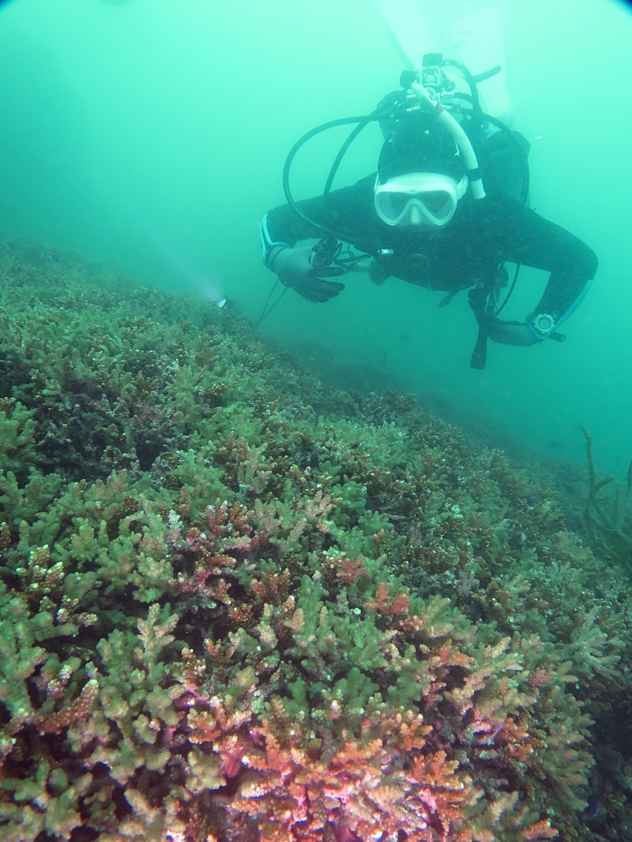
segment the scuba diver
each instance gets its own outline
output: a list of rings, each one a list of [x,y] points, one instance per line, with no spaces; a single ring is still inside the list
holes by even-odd
[[[284,187],[287,203],[266,213],[261,228],[264,263],[282,282],[309,301],[322,303],[339,294],[345,287],[336,277],[353,270],[366,271],[374,282],[381,283],[390,276],[446,294],[440,305],[448,304],[456,293],[466,288],[480,330],[470,365],[475,368],[485,368],[487,340],[519,346],[535,345],[547,339],[564,340],[558,330],[586,295],[597,268],[597,257],[583,241],[529,209],[528,140],[483,110],[476,85],[500,69],[473,77],[464,65],[436,54],[425,55],[421,71],[403,71],[400,89],[384,97],[372,114],[333,121],[308,132],[291,150],[284,169]],[[335,160],[322,196],[295,202],[288,182],[294,155],[308,139],[333,126],[357,123]],[[384,138],[376,172],[345,188],[330,190],[341,159],[359,132],[371,122],[378,122]],[[521,264],[551,273],[542,298],[522,322],[498,318],[515,285]],[[501,290],[509,284],[505,262],[516,264],[513,281],[504,297]],[[319,238],[315,247],[302,241]]]

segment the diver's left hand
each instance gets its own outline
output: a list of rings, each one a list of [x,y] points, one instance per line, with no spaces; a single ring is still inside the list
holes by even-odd
[[[491,340],[500,343],[518,346],[530,346],[540,343],[538,339],[526,323],[514,321],[504,321],[490,315],[479,322],[488,335]]]

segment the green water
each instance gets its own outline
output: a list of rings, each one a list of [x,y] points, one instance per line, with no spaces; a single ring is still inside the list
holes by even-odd
[[[388,38],[375,0],[235,0],[223,3],[212,0],[15,0],[0,5],[0,235],[23,235],[115,264],[151,283],[195,297],[214,285],[254,319],[260,315],[274,279],[261,263],[257,225],[267,209],[282,202],[281,171],[287,151],[300,134],[326,120],[370,111],[384,94],[396,87],[402,65]],[[441,295],[392,279],[378,288],[361,275],[349,276],[344,294],[324,305],[312,305],[290,291],[259,328],[283,344],[347,366],[369,366],[380,379],[498,423],[535,450],[565,459],[583,460],[582,424],[592,432],[598,464],[622,478],[632,455],[630,193],[632,185],[630,83],[632,79],[632,13],[612,0],[513,1],[505,4],[508,77],[517,128],[531,141],[532,204],[539,212],[583,238],[600,256],[600,269],[588,298],[565,326],[566,344],[547,342],[536,348],[491,347],[485,372],[468,368],[477,329],[463,294],[445,309],[436,309]],[[317,143],[297,161],[296,193],[302,197],[321,191],[338,136]],[[546,278],[539,272],[524,270],[506,317],[523,319],[536,302]],[[354,151],[339,184],[372,172],[381,141],[376,129]]]

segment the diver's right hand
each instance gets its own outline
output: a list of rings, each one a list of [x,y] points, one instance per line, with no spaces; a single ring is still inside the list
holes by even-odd
[[[272,254],[269,263],[270,269],[276,273],[284,284],[291,287],[307,300],[318,303],[322,303],[339,294],[345,288],[343,283],[327,281],[317,277],[314,265],[314,249],[310,246],[301,246],[292,248],[280,248],[277,252]]]

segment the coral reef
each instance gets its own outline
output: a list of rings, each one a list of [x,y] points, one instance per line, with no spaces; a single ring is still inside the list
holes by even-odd
[[[598,496],[600,491],[614,482],[614,477],[606,477],[597,482],[592,450],[592,439],[587,430],[583,429],[587,447],[587,455],[589,474],[589,494],[585,513],[586,523],[591,543],[595,550],[607,558],[628,568],[632,567],[632,461],[629,465],[625,490],[621,494],[617,488],[609,500]]]
[[[564,509],[555,494],[497,451],[472,448],[458,429],[422,411],[411,396],[346,393],[328,387],[262,341],[236,310],[187,302],[141,286],[111,270],[22,241],[0,245],[0,692],[0,837],[7,842],[286,842],[527,842],[531,840],[625,840],[628,833],[632,739],[615,735],[615,718],[631,709],[630,586],[566,528]]]

